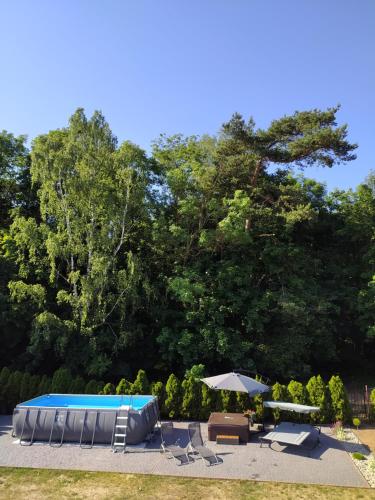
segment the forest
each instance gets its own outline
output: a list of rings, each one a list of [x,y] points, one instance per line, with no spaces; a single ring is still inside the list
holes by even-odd
[[[254,121],[235,113],[216,136],[159,136],[148,153],[129,140],[120,144],[100,111],[88,118],[81,108],[72,115],[67,126],[36,137],[28,147],[27,138],[4,131],[0,133],[0,365],[34,375],[50,375],[61,367],[85,379],[109,380],[134,377],[141,368],[154,379],[183,374],[194,365],[203,364],[208,375],[241,368],[283,382],[295,377],[305,381],[314,373],[328,374],[370,370],[375,356],[375,174],[371,172],[355,190],[336,190],[329,193],[324,185],[304,175],[309,166],[328,168],[355,160],[357,145],[349,142],[347,126],[336,123],[337,108],[303,111],[272,121],[267,129],[258,129]]]

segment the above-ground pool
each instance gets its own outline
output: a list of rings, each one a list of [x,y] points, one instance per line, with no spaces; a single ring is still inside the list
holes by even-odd
[[[62,394],[47,394],[17,405],[13,414],[13,435],[21,439],[21,443],[30,444],[34,441],[47,441],[52,445],[59,445],[65,442],[78,442],[82,446],[89,447],[95,444],[110,444],[126,441],[126,444],[136,444],[141,442],[152,432],[159,417],[157,400],[154,396],[144,395],[84,395]],[[125,438],[120,436],[127,434]]]

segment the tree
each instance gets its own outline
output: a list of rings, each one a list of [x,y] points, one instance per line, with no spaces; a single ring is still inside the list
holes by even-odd
[[[225,412],[235,412],[236,410],[236,392],[227,390],[221,390],[219,399],[220,403],[220,411]]]
[[[372,389],[371,393],[370,394],[370,418],[373,420],[375,420],[375,389]]]
[[[90,380],[86,385],[85,390],[85,394],[98,394],[102,389],[102,387],[99,387],[99,383],[95,380]]]
[[[250,408],[250,401],[249,394],[244,392],[237,392],[236,395],[236,401],[237,411],[244,412],[248,409]]]
[[[201,402],[201,406],[200,419],[204,420],[208,419],[211,412],[216,409],[217,399],[217,392],[210,388],[206,384],[202,384],[201,389],[202,389]]]
[[[173,374],[171,374],[168,379],[166,385],[166,396],[165,405],[167,416],[172,419],[180,416],[182,395],[181,386],[179,379]]]
[[[70,371],[66,368],[62,367],[55,371],[53,377],[52,376],[51,391],[53,393],[60,394],[64,394],[68,393],[72,383],[72,377]]]
[[[5,412],[6,402],[5,393],[6,395],[6,389],[7,383],[11,374],[10,370],[6,367],[3,367],[0,373],[0,410],[1,412]]]
[[[201,406],[201,382],[195,376],[191,375],[186,378],[182,381],[182,397],[181,414],[184,418],[193,419],[198,419],[200,414]]]
[[[39,395],[43,395],[48,394],[51,392],[51,385],[52,381],[50,378],[45,375],[43,375],[41,379],[39,384],[38,391]]]
[[[28,372],[24,372],[21,380],[20,391],[20,398],[21,402],[23,402],[27,401],[30,397],[30,375]]]
[[[251,370],[256,368],[283,377],[308,376],[311,371],[311,364],[318,359],[328,362],[337,355],[331,317],[336,308],[320,284],[319,270],[321,266],[311,245],[315,244],[313,229],[324,204],[324,188],[307,182],[300,182],[290,175],[291,167],[328,166],[354,159],[355,145],[348,143],[346,126],[337,127],[335,117],[338,107],[324,111],[314,110],[295,114],[272,122],[267,130],[256,130],[252,119],[247,124],[239,114],[226,123],[219,138],[175,136],[161,139],[155,146],[154,154],[159,166],[165,194],[164,205],[154,225],[155,244],[168,259],[160,260],[169,304],[161,318],[162,327],[158,339],[165,362],[173,366],[181,363],[185,368],[202,359],[207,367],[224,366],[242,366]]]
[[[288,390],[286,386],[281,384],[277,381],[272,387],[272,400],[277,401],[285,401],[285,402],[289,401],[290,395]],[[272,410],[272,411],[275,422],[278,422],[280,419],[280,411],[281,410],[277,409]]]
[[[166,397],[164,384],[160,381],[158,381],[151,384],[151,394],[156,397],[157,397],[158,401],[158,405],[160,414],[164,415],[165,411],[165,397]]]
[[[101,394],[106,395],[111,395],[115,394],[115,388],[113,384],[109,383],[105,384],[101,392]]]
[[[313,422],[317,422],[326,423],[330,421],[332,411],[331,410],[329,396],[326,385],[320,375],[311,377],[306,386],[306,387],[311,405],[320,407],[320,412],[311,414],[310,417]]]
[[[79,376],[78,376],[71,380],[72,381],[69,389],[69,393],[76,394],[84,394],[85,390],[86,384],[83,378]]]
[[[343,383],[340,377],[338,376],[332,376],[328,384],[331,399],[332,403],[333,416],[336,421],[340,421],[344,423],[350,422],[351,416],[351,410],[347,394]]]
[[[137,376],[134,382],[131,386],[131,394],[148,394],[150,389],[150,385],[145,371],[141,369],[137,372]]]
[[[12,412],[17,404],[20,402],[20,392],[23,375],[21,371],[15,371],[10,374],[4,393],[5,407],[7,412]]]
[[[133,327],[136,332],[135,308],[140,295],[149,293],[149,286],[139,257],[140,239],[147,228],[148,213],[146,203],[148,197],[147,184],[152,171],[151,164],[142,150],[127,141],[117,148],[117,142],[103,116],[97,112],[88,120],[80,108],[71,118],[67,128],[53,131],[34,139],[31,155],[32,159],[31,171],[33,184],[38,186],[41,222],[35,218],[16,216],[12,225],[11,232],[16,249],[20,278],[18,287],[29,288],[28,297],[35,295],[35,286],[52,289],[55,296],[52,304],[45,303],[34,317],[30,351],[37,354],[52,350],[57,359],[64,359],[72,368],[78,364],[85,368],[86,373],[104,374],[111,366],[112,362],[134,339],[129,333]],[[15,282],[13,300],[20,300]]]
[[[291,380],[288,385],[287,388],[291,402],[296,404],[300,404],[304,405],[308,402],[306,389],[303,384],[294,380]]]
[[[40,376],[35,374],[30,377],[30,387],[29,385],[30,391],[29,398],[33,398],[40,395],[39,392],[39,387],[41,379],[41,377]]]
[[[131,390],[131,388],[132,384],[124,378],[122,378],[116,388],[116,394],[119,395],[128,395],[132,393]]]

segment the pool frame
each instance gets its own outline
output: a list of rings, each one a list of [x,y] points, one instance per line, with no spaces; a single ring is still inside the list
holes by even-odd
[[[21,445],[30,445],[36,441],[47,441],[52,446],[61,446],[64,442],[77,443],[83,448],[90,448],[96,444],[105,444],[110,445],[114,442],[115,424],[118,416],[127,410],[127,429],[126,444],[134,445],[143,441],[152,434],[156,423],[159,419],[159,411],[157,397],[150,395],[139,396],[152,398],[141,409],[137,410],[130,405],[111,408],[100,407],[96,408],[92,407],[72,408],[61,406],[28,406],[27,403],[33,400],[18,404],[13,413],[13,437],[19,437]],[[50,394],[45,396],[72,396],[68,394]],[[125,395],[132,402],[137,396]]]

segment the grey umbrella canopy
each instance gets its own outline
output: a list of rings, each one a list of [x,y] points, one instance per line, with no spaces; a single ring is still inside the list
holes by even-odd
[[[217,390],[227,390],[248,393],[250,397],[264,392],[268,392],[270,389],[268,386],[259,382],[254,379],[238,373],[231,372],[224,374],[215,376],[201,379],[202,383],[203,382],[211,388]]]

